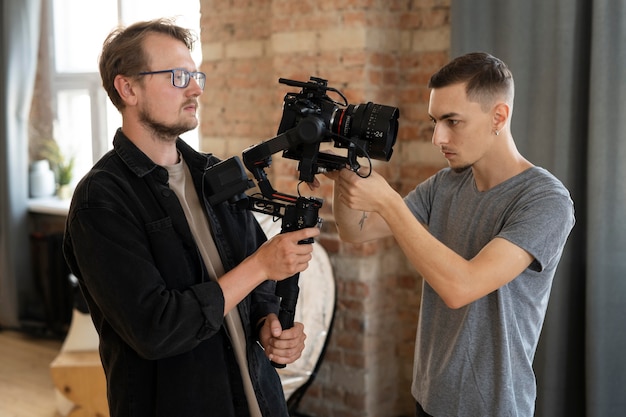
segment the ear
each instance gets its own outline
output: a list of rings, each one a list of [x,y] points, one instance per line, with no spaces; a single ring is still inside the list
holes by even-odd
[[[493,130],[498,132],[502,130],[506,124],[510,116],[510,111],[511,111],[510,107],[507,103],[503,102],[499,102],[494,106],[493,111]]]
[[[121,75],[117,75],[114,80],[114,85],[119,95],[127,106],[133,106],[137,101],[137,97],[134,90],[134,84],[132,79],[128,77]]]

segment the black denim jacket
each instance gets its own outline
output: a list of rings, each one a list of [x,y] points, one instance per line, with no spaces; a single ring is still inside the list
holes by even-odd
[[[68,216],[64,241],[64,254],[72,272],[78,279],[100,339],[100,352],[106,374],[111,417],[148,417],[239,416],[237,405],[245,402],[236,386],[238,370],[223,325],[224,298],[219,285],[210,280],[176,195],[168,186],[168,170],[155,164],[119,130],[114,139],[114,149],[103,156],[77,186]],[[211,207],[207,202],[202,180],[207,168],[219,160],[213,156],[199,153],[178,139],[177,147],[188,165],[201,201],[204,206],[225,270],[230,270],[259,247],[267,239],[251,213],[224,203]],[[251,378],[264,416],[287,416],[285,400],[279,378],[256,340],[254,325],[261,317],[278,310],[278,300],[274,293],[275,283],[267,280],[238,305],[246,334]]]

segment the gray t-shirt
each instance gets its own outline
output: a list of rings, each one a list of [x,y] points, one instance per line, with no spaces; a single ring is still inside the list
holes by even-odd
[[[419,221],[426,225],[433,236],[466,259],[471,259],[494,237],[504,238],[529,252],[535,259],[525,271],[509,283],[488,295],[460,309],[449,309],[428,283],[424,282],[419,324],[417,332],[412,393],[427,413],[437,417],[530,416],[534,414],[536,387],[532,363],[543,323],[554,274],[568,235],[574,224],[574,209],[569,193],[559,180],[542,168],[533,167],[485,192],[477,191],[471,168],[458,174],[447,167],[421,184],[405,197],[405,202]]]

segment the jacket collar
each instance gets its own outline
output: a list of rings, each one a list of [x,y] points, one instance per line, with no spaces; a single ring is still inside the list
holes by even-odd
[[[125,164],[134,174],[141,178],[155,170],[166,170],[156,164],[145,154],[124,134],[120,128],[116,133],[113,140],[114,149]],[[188,166],[205,170],[209,164],[209,158],[205,155],[196,151],[180,138],[178,138],[176,144],[178,150],[180,151]]]

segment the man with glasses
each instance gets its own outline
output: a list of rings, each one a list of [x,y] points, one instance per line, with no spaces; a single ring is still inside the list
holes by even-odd
[[[113,31],[105,41],[100,59],[100,70],[104,88],[124,119],[113,140],[114,148],[100,159],[76,187],[67,222],[64,243],[65,257],[82,290],[100,338],[100,352],[107,379],[108,398],[111,417],[236,416],[288,416],[279,376],[270,363],[290,364],[302,354],[305,336],[301,322],[283,331],[277,318],[279,302],[274,293],[275,282],[305,270],[311,258],[312,245],[298,245],[298,241],[319,235],[319,229],[311,228],[281,234],[268,241],[249,211],[235,210],[226,203],[209,206],[204,186],[208,168],[219,161],[214,156],[197,152],[180,139],[179,135],[197,127],[198,100],[207,76],[197,70],[190,53],[193,42],[192,33],[165,20],[154,20]]]

